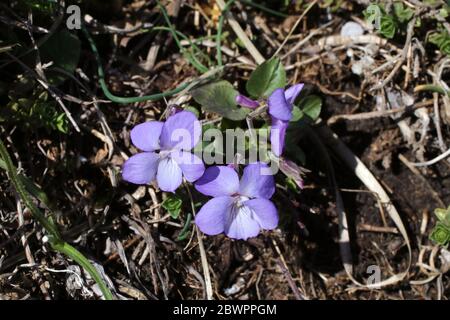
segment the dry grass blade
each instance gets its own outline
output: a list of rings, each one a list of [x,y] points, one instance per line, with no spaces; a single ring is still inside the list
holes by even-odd
[[[238,37],[242,42],[254,59],[257,64],[262,64],[265,60],[264,58],[257,49],[248,37],[245,32],[236,20],[231,13],[227,12],[227,19],[231,27]],[[222,0],[216,0],[221,10],[224,10],[225,6],[225,2]]]
[[[314,0],[314,1],[310,3],[297,20],[294,25],[291,29],[289,33],[285,38],[282,43],[274,54],[273,56],[277,56],[290,38],[297,27],[300,23],[304,17],[310,10],[318,1],[319,0]]]
[[[408,262],[406,270],[377,283],[369,284],[362,284],[353,279],[354,282],[363,287],[370,288],[380,288],[386,286],[395,284],[405,279],[408,275],[412,260],[412,250],[408,234],[401,218],[395,207],[392,203],[388,195],[374,176],[362,162],[330,129],[325,126],[320,126],[317,131],[332,150],[336,153],[364,184],[369,190],[377,194],[386,211],[398,229],[403,238],[408,249]]]
[[[202,267],[203,267],[204,279],[206,294],[206,298],[209,300],[213,300],[213,291],[210,273],[209,266],[201,232],[196,225],[195,230],[199,247]],[[196,212],[193,198],[188,184],[185,184],[186,188],[188,194],[190,199],[192,212],[194,216]]]

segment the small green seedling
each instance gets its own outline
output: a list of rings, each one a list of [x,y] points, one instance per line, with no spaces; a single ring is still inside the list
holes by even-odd
[[[434,212],[438,220],[430,236],[431,240],[442,246],[447,247],[450,242],[450,206],[446,209],[438,208]]]

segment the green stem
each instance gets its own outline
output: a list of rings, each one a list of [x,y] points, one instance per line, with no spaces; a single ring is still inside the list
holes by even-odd
[[[29,193],[43,203],[49,208],[53,207],[52,206],[45,192],[44,192],[35,184],[28,178],[22,174],[18,174],[17,176],[20,181],[21,181],[28,193]],[[6,171],[7,169],[6,163],[1,159],[0,160],[0,168]]]
[[[208,68],[206,67],[197,60],[195,56],[194,56],[189,52],[187,52],[181,44],[176,31],[172,24],[171,25],[170,19],[165,9],[158,0],[157,2],[158,6],[160,9],[162,13],[166,23],[179,49],[183,54],[187,54],[189,58],[190,61],[193,65],[199,72],[204,73],[208,71]]]
[[[188,232],[192,218],[192,214],[190,211],[187,216],[186,221],[178,237],[178,240],[181,241],[185,239],[188,233]]]
[[[49,234],[55,238],[59,238],[59,233],[55,225],[48,220],[41,212],[32,201],[29,197],[22,180],[18,177],[15,166],[14,166],[7,150],[5,146],[0,139],[0,155],[5,163],[7,172],[10,179],[13,185],[20,197],[31,212],[35,219],[37,219],[42,226],[46,229]]]
[[[221,13],[219,20],[216,38],[217,61],[219,67],[220,65],[220,68],[223,64],[222,58],[221,41],[223,25],[225,17],[226,14],[231,6],[235,1],[236,0],[230,0],[225,4],[224,8]]]
[[[178,35],[185,40],[189,42],[190,46],[197,51],[206,59],[207,59],[208,63],[211,63],[210,59],[196,44],[197,41],[201,41],[208,38],[209,37],[201,37],[196,40],[195,38],[193,42],[191,39],[181,32],[177,30],[174,30],[176,33]],[[151,31],[160,31],[158,30],[172,32],[172,29],[168,27],[154,27]]]
[[[95,267],[90,263],[88,259],[75,248],[66,242],[60,241],[49,241],[53,249],[60,252],[64,254],[76,262],[90,274],[94,281],[98,284],[100,289],[104,296],[105,300],[115,300],[111,292],[105,283]]]
[[[101,62],[100,56],[97,49],[95,42],[84,27],[82,29],[85,35],[89,42],[92,51],[95,57],[98,67],[97,71],[101,88],[105,96],[110,100],[117,103],[124,104],[140,102],[147,101],[156,101],[176,94],[182,91],[188,87],[191,83],[185,83],[172,90],[167,91],[163,93],[156,94],[137,97],[122,97],[113,95],[109,90],[106,84],[104,71]]]
[[[429,84],[426,84],[422,85],[418,85],[418,86],[414,88],[414,92],[427,91],[435,92],[449,96],[450,96],[450,91],[448,91],[441,87],[441,86]]]
[[[33,216],[49,234],[49,241],[53,249],[62,253],[73,259],[75,261],[87,271],[99,286],[106,300],[113,300],[113,295],[106,285],[98,272],[92,264],[76,249],[64,241],[61,237],[56,226],[51,219],[47,218],[37,207],[30,198],[23,181],[17,174],[17,170],[13,163],[11,158],[2,140],[0,138],[0,155],[3,161],[4,165],[12,184],[20,197],[32,214]],[[0,165],[3,169],[3,164]]]

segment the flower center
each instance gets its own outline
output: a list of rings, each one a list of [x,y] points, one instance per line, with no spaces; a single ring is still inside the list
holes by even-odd
[[[169,149],[167,150],[161,150],[159,151],[159,155],[161,159],[161,160],[166,158],[169,157],[174,150]]]
[[[239,208],[242,207],[244,202],[250,199],[249,197],[243,196],[238,193],[237,193],[233,195],[234,201],[233,200],[233,205],[239,207]]]
[[[231,209],[231,219],[235,219],[243,207],[245,207],[244,202],[248,200],[249,200],[249,198],[245,196],[243,196],[238,193],[232,195],[233,199],[233,201]]]
[[[243,196],[238,193],[232,195],[233,199],[229,213],[226,223],[225,230],[228,231],[231,226],[232,222],[237,219],[237,216],[241,214],[250,214],[249,209],[249,208],[245,206],[244,202],[250,199],[249,197]]]

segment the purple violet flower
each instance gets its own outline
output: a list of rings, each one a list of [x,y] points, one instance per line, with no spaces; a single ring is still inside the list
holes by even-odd
[[[200,158],[190,152],[199,141],[201,133],[201,126],[195,115],[188,111],[181,111],[169,117],[166,122],[154,121],[147,122],[137,125],[132,129],[130,134],[132,142],[136,147],[144,151],[132,156],[124,163],[122,176],[124,180],[136,184],[146,184],[156,179],[160,189],[167,192],[173,192],[181,185],[183,175],[187,181],[193,182],[202,176],[205,170],[204,164]]]
[[[255,108],[259,107],[260,103],[245,96],[240,94],[238,94],[235,99],[237,104],[242,105],[240,106],[248,108],[252,109],[257,109]]]
[[[292,116],[293,104],[305,84],[300,83],[292,86],[285,90],[281,88],[277,89],[269,96],[268,101],[269,114],[271,115],[272,122],[270,138],[271,142],[272,151],[278,158],[282,154],[284,147],[286,131]]]
[[[196,216],[195,222],[201,231],[209,235],[224,233],[231,238],[245,240],[258,235],[261,229],[272,230],[278,226],[278,216],[276,206],[269,200],[275,192],[275,184],[273,175],[263,173],[271,170],[266,164],[258,162],[246,166],[240,181],[237,173],[233,168],[226,166],[217,166],[209,167],[201,178],[195,184],[196,190],[213,198],[202,207]]]

